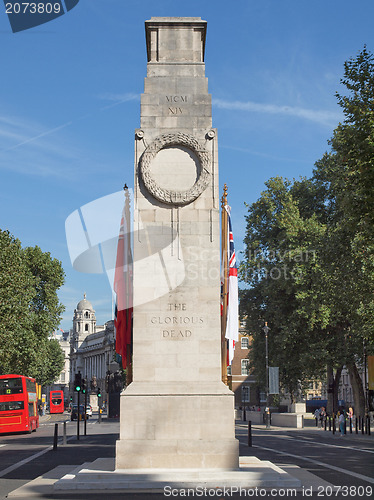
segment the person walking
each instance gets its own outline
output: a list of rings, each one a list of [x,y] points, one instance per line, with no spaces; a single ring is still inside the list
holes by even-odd
[[[316,425],[319,429],[320,427],[320,412],[321,410],[317,408],[314,413],[314,417],[316,421]]]
[[[347,417],[348,415],[349,428],[352,429],[353,429],[353,422],[354,412],[352,407],[349,407],[348,413]]]
[[[326,412],[325,407],[321,407],[320,412],[320,417],[319,415],[320,421],[320,426],[322,430],[325,426],[325,423],[327,415]]]
[[[342,437],[345,433],[345,416],[344,411],[341,411],[339,416],[338,419],[339,427],[341,435]]]

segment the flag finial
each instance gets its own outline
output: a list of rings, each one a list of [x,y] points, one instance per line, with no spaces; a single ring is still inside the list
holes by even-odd
[[[227,203],[227,195],[228,189],[226,183],[224,185],[223,191],[223,195],[221,201],[221,207],[224,208]]]

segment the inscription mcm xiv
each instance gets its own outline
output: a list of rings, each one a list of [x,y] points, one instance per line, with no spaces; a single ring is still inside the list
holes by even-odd
[[[171,95],[169,96],[165,96],[166,98],[167,103],[187,103],[188,97],[188,96]],[[178,115],[183,114],[183,108],[179,107],[169,106],[168,109],[169,113],[173,115]]]

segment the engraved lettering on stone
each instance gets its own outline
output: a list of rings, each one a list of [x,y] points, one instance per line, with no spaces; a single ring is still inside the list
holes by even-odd
[[[168,108],[170,113],[174,115],[175,115],[179,114],[177,115],[183,114],[183,112],[182,108],[178,107],[172,107],[174,108],[170,107]]]
[[[171,329],[173,330],[163,330],[162,333],[163,338],[179,339],[191,337],[192,333],[190,330],[177,330]]]
[[[181,310],[185,311],[186,309],[186,303],[168,303],[168,309],[169,311],[176,310]]]
[[[151,324],[158,324],[162,325],[177,324],[179,325],[184,324],[192,324],[196,325],[204,323],[204,319],[202,317],[176,316],[171,316],[163,317],[159,316],[155,316],[150,319]]]
[[[209,183],[211,164],[211,154],[198,141],[194,136],[180,132],[173,132],[175,133],[164,134],[156,138],[145,150],[140,160],[140,170],[144,184],[148,191],[157,199],[165,203],[175,205],[185,205],[197,199],[207,187]],[[197,156],[200,163],[200,170],[198,178],[193,186],[189,189],[185,191],[178,191],[161,188],[152,177],[151,172],[151,162],[160,150],[170,146],[184,146],[192,150]]]
[[[187,96],[175,96],[171,95],[173,96],[166,96],[167,103],[168,102],[176,102],[174,103],[181,102],[187,102]]]

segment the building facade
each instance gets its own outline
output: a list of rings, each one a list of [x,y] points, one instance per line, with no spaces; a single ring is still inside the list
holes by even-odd
[[[235,396],[235,408],[253,407],[259,404],[259,396],[254,376],[250,373],[249,358],[248,359],[251,337],[245,332],[245,324],[241,322],[239,330],[239,340],[235,344],[234,359],[233,357],[232,363],[228,370],[228,379]]]
[[[116,363],[114,321],[110,320],[102,326],[96,325],[96,319],[95,312],[91,303],[84,293],[84,298],[78,303],[73,316],[73,326],[70,337],[70,396],[76,399],[76,395],[74,392],[74,382],[75,374],[80,372],[83,379],[87,379],[88,391],[91,395],[91,404],[97,405],[95,398],[99,388],[101,393],[103,402],[107,400],[106,385],[106,376],[108,371],[112,372],[119,369],[119,365]]]

